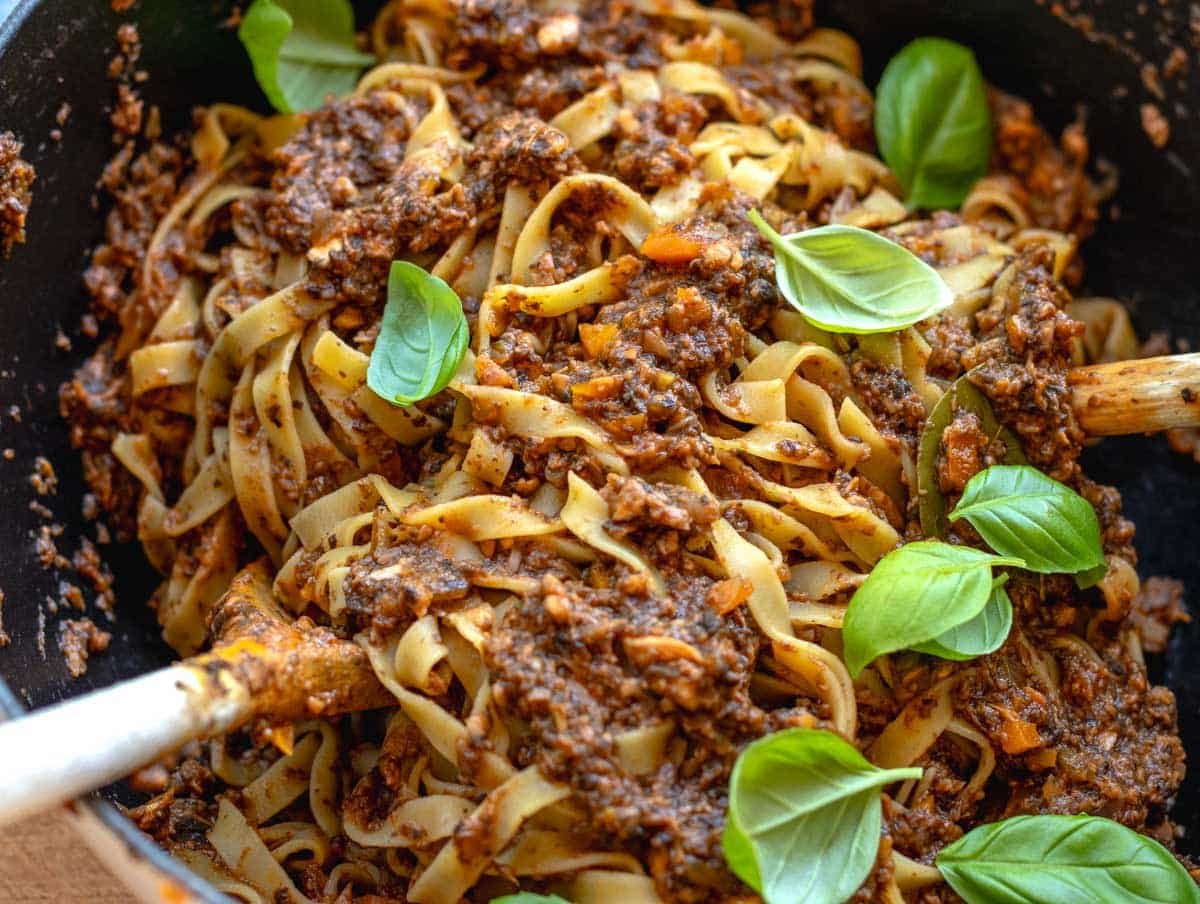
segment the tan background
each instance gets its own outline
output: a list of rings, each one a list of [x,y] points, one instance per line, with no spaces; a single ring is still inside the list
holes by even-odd
[[[100,865],[63,816],[52,812],[0,830],[0,901],[4,904],[126,904],[133,899]]]

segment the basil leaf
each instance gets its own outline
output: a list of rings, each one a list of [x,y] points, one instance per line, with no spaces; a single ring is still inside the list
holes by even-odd
[[[522,891],[522,892],[491,899],[490,904],[571,904],[567,900],[555,895],[544,895]]]
[[[876,135],[881,154],[905,190],[909,208],[958,208],[973,184],[987,172],[992,142],[992,122],[982,75],[971,51],[956,42],[927,36],[913,41],[888,62],[877,89],[875,120]]]
[[[1022,464],[1026,462],[1019,440],[1015,434],[996,419],[987,397],[970,381],[968,373],[954,382],[933,408],[923,429],[920,440],[917,466],[920,522],[924,535],[928,538],[945,539],[949,531],[945,499],[940,489],[937,476],[937,460],[942,434],[952,421],[957,411],[964,409],[978,416],[984,435],[1003,440],[1006,450],[1003,461],[1007,464]]]
[[[963,661],[989,654],[1000,648],[1007,639],[1013,623],[1013,608],[1009,597],[1003,586],[1006,576],[994,581],[990,597],[981,612],[970,620],[943,633],[933,640],[912,646],[913,650],[948,660]]]
[[[255,0],[243,16],[238,35],[251,60],[256,80],[272,105],[280,112],[288,113],[319,108],[329,95],[341,96],[352,90],[362,69],[377,62],[374,56],[360,52],[356,46],[353,8],[347,0]]]
[[[449,341],[446,354],[443,358],[435,383],[438,388],[429,393],[431,395],[448,385],[454,377],[462,360],[470,338],[468,325],[464,316],[460,321]]]
[[[936,863],[949,885],[969,904],[1095,904],[1100,901],[1129,904],[1195,904],[1200,901],[1200,893],[1188,873],[1161,844],[1112,820],[1090,816],[1025,815],[978,827],[945,848],[937,856]]]
[[[870,871],[879,846],[881,826],[880,789],[893,782],[921,777],[920,767],[882,770],[869,763],[851,744],[832,732],[797,728],[776,733],[749,744],[735,762],[730,781],[727,820],[722,842],[727,863],[735,874],[764,897],[766,904],[841,904],[857,890]]]
[[[1099,522],[1092,505],[1074,491],[1029,465],[998,465],[980,471],[969,481],[957,506],[949,516],[952,522],[964,517],[998,554],[1022,557],[1028,570],[1040,573],[1076,573],[1096,568],[1105,563]]]
[[[947,308],[954,298],[951,292],[936,271],[900,245],[870,231],[847,225],[826,225],[784,237],[766,223],[757,210],[749,212],[749,219],[770,242],[775,252],[777,282],[781,293],[811,324],[836,333],[868,334],[900,330]]]
[[[848,670],[855,677],[878,656],[931,641],[977,617],[988,602],[993,586],[992,565],[1023,565],[1018,557],[1000,557],[971,548],[934,541],[919,541],[902,546],[879,561],[852,597],[845,614],[843,625],[844,656]]]
[[[370,358],[366,384],[377,395],[395,405],[409,405],[440,392],[452,379],[465,353],[470,334],[458,295],[443,280],[408,262],[396,261],[391,264],[388,283],[388,297],[381,321],[381,328]]]
[[[1097,584],[1106,576],[1108,569],[1108,564],[1106,560],[1104,563],[1077,573],[1075,576],[1076,585],[1081,589],[1087,589]]]

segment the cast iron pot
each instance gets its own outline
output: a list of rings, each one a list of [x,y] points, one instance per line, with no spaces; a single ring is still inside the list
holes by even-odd
[[[118,605],[114,624],[89,611],[114,636],[109,652],[93,658],[86,676],[71,681],[57,650],[57,623],[74,612],[48,613],[45,600],[60,596],[59,581],[79,579],[40,567],[34,553],[34,537],[46,521],[28,507],[33,495],[28,478],[38,454],[52,461],[60,478],[57,496],[41,499],[65,528],[56,545],[68,555],[96,531],[81,518],[84,482],[57,411],[56,389],[93,345],[77,328],[88,301],[79,280],[90,248],[101,238],[101,215],[95,207],[95,180],[114,149],[105,115],[115,87],[105,76],[118,22],[136,20],[145,46],[139,63],[152,77],[142,88],[146,101],[160,106],[167,132],[187,127],[194,105],[227,99],[267,109],[232,30],[219,27],[229,4],[207,0],[146,0],[122,16],[101,0],[22,0],[0,28],[0,128],[16,131],[38,173],[26,244],[0,265],[0,445],[16,451],[0,464],[0,587],[6,596],[2,615],[13,644],[0,652],[0,715],[12,716],[164,665],[173,659],[145,602],[156,580],[136,547],[108,546],[102,550],[117,577]],[[871,86],[885,61],[910,38],[924,34],[946,35],[973,47],[990,82],[1033,101],[1041,119],[1057,132],[1085,108],[1093,153],[1118,165],[1122,184],[1111,212],[1085,247],[1088,292],[1118,297],[1130,304],[1141,336],[1162,329],[1178,340],[1200,340],[1200,304],[1194,278],[1200,258],[1200,186],[1191,169],[1200,163],[1200,124],[1191,105],[1200,84],[1188,27],[1188,3],[1084,2],[1095,23],[1091,30],[1062,21],[1044,3],[1027,0],[940,3],[935,0],[844,0],[818,12],[819,22],[846,28],[861,41]],[[1110,439],[1087,451],[1090,476],[1121,489],[1127,513],[1138,525],[1139,572],[1175,576],[1200,587],[1200,465],[1169,452],[1162,437]],[[139,799],[119,784],[76,806],[111,850],[129,853],[199,901],[225,900],[141,835],[111,804]],[[1169,651],[1151,664],[1155,676],[1178,694],[1180,728],[1187,748],[1200,751],[1200,621],[1176,630]],[[1174,813],[1185,830],[1181,848],[1200,855],[1200,767],[1189,774]],[[1162,63],[1175,43],[1185,48],[1193,64],[1186,76],[1162,83],[1163,98],[1153,97],[1138,76],[1141,63]],[[1167,149],[1155,150],[1140,127],[1139,107],[1153,100],[1173,123]],[[50,139],[63,101],[72,105],[60,142]],[[136,880],[138,896],[155,896],[143,869]],[[55,347],[59,329],[72,340],[70,352]],[[375,9],[360,3],[360,24]]]

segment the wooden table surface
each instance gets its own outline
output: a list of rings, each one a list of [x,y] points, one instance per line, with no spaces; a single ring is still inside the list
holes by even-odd
[[[0,829],[0,903],[5,904],[128,904],[133,898],[100,864],[61,814],[55,812]]]

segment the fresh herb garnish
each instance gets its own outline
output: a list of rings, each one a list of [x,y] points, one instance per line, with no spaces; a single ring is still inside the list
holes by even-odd
[[[272,105],[280,112],[291,113],[320,107],[329,95],[339,96],[348,93],[354,86],[362,69],[376,62],[375,57],[356,48],[353,8],[347,0],[254,0],[242,19],[238,35],[251,60],[256,80]]]
[[[388,282],[388,296],[375,346],[371,354],[367,374],[367,384],[376,395],[396,405],[408,405],[434,395],[449,384],[464,356],[469,337],[469,328],[458,296],[443,280],[408,262],[394,261],[391,266]]]
[[[986,655],[1000,648],[1006,640],[1013,624],[1013,608],[1009,597],[1003,586],[1008,576],[1002,576],[994,581],[990,597],[981,612],[970,620],[952,628],[932,640],[912,647],[915,651],[949,660],[964,661]]]
[[[1094,586],[1104,579],[1108,572],[1108,564],[1106,560],[1104,563],[1079,572],[1074,575],[1076,584],[1079,588],[1084,589]]]
[[[555,895],[543,895],[535,893],[522,891],[522,892],[491,899],[490,904],[571,904],[567,900]]]
[[[905,190],[909,208],[958,208],[974,183],[986,173],[991,150],[992,124],[983,77],[971,51],[959,44],[942,38],[927,37],[914,40],[887,63],[876,96],[875,129],[881,154]]]
[[[969,374],[961,377],[950,386],[930,413],[920,439],[917,470],[918,476],[920,522],[925,538],[945,540],[949,529],[945,499],[940,489],[937,473],[937,459],[942,436],[958,411],[963,409],[976,415],[986,437],[1003,441],[1005,452],[1003,461],[1007,464],[1024,464],[1025,460],[1018,437],[999,423],[986,396],[970,382]]]
[[[1077,493],[1029,465],[997,465],[982,470],[970,479],[958,504],[949,516],[950,521],[967,520],[996,553],[1023,559],[1028,570],[1040,573],[1078,574],[1105,565],[1099,521],[1091,504]]]
[[[767,904],[841,904],[857,890],[871,869],[877,853],[881,828],[880,788],[894,782],[921,777],[920,767],[882,770],[869,763],[851,744],[832,732],[799,728],[782,731],[751,743],[739,755],[731,775],[726,826],[722,840],[725,857],[733,873],[762,895]]]
[[[901,246],[873,232],[848,225],[822,226],[784,237],[767,224],[758,211],[751,211],[748,217],[775,249],[776,278],[780,292],[805,318],[820,328],[839,333],[868,334],[901,330],[948,307],[953,301],[952,293],[934,269]]]
[[[878,562],[850,600],[843,623],[843,641],[847,668],[855,677],[878,656],[935,641],[979,616],[991,598],[994,585],[992,567],[1002,565],[1023,566],[1023,560],[1017,557],[1002,557],[971,548],[934,541],[920,541],[907,544],[891,552]]]
[[[1091,816],[1025,815],[978,827],[940,851],[935,862],[948,883],[968,904],[1094,904],[1098,902],[1120,902],[1128,904],[1195,904],[1200,901],[1200,893],[1186,870],[1161,844],[1112,820]]]

